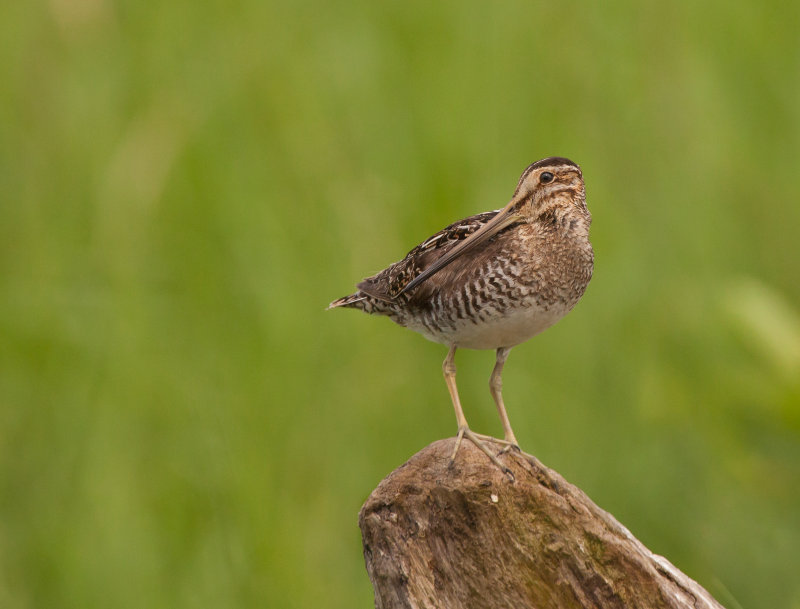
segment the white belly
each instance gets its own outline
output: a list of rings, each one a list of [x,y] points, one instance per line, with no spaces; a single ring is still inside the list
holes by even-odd
[[[495,349],[501,347],[512,347],[528,340],[554,324],[565,315],[573,307],[560,304],[550,306],[547,310],[534,305],[509,311],[504,316],[493,316],[476,323],[469,319],[457,320],[455,328],[443,328],[433,332],[424,327],[408,326],[434,342],[470,349]]]

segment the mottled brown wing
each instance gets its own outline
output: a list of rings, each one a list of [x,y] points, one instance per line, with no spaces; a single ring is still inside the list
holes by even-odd
[[[415,247],[400,261],[395,263],[372,277],[366,279],[356,286],[364,293],[375,298],[389,302],[393,301],[405,286],[443,255],[456,244],[475,232],[488,222],[500,211],[496,210],[471,216],[451,224]]]

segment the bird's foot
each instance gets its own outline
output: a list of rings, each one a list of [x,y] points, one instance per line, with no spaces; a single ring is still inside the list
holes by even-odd
[[[515,437],[512,436],[510,437],[507,436],[502,442],[505,446],[498,454],[498,456],[514,450],[518,453],[522,454],[522,451]]]
[[[486,434],[474,433],[475,436],[481,440],[492,442],[503,445],[503,448],[499,454],[503,454],[513,449],[517,450],[521,452],[519,445],[515,438],[500,439]]]
[[[475,436],[484,441],[488,441],[503,445],[503,448],[496,454],[499,456],[514,450],[522,454],[521,448],[515,438],[500,439],[484,434],[474,433]]]
[[[499,451],[498,456],[502,455],[515,450],[519,453],[522,453],[521,449],[517,443],[509,442]]]
[[[492,462],[507,475],[512,482],[515,480],[513,472],[499,460],[497,456],[489,448],[484,440],[493,441],[503,444],[506,442],[481,434],[477,434],[471,431],[466,425],[459,428],[454,449],[450,459],[449,466],[453,465],[457,453],[462,441],[465,437],[489,457]],[[502,450],[500,454],[502,454],[512,446],[510,442],[507,447]]]

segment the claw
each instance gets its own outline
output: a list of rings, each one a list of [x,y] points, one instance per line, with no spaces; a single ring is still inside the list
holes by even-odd
[[[518,453],[522,453],[521,449],[518,444],[510,442],[504,442],[505,446],[499,451],[498,456],[505,454],[514,450],[518,452]]]

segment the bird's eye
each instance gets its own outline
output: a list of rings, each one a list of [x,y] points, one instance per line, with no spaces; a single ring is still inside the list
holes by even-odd
[[[551,182],[554,178],[554,177],[553,173],[549,172],[543,172],[540,176],[540,183],[546,184],[547,183]]]

